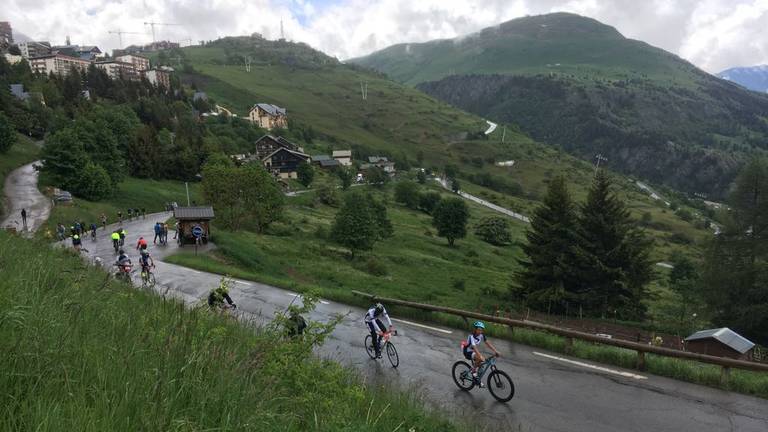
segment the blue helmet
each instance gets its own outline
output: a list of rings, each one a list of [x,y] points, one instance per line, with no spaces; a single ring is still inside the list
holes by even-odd
[[[485,329],[485,324],[481,321],[476,321],[473,325],[474,328],[478,328]]]

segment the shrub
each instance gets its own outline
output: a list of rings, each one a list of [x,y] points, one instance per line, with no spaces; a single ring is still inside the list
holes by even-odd
[[[418,184],[411,181],[406,180],[397,183],[395,186],[395,198],[396,202],[400,203],[411,209],[417,209],[419,204],[420,197]]]
[[[512,241],[509,229],[509,223],[504,217],[493,216],[482,219],[475,228],[475,234],[484,241],[497,246],[509,244]]]
[[[316,195],[317,199],[322,203],[329,206],[334,207],[338,207],[340,203],[340,197],[338,192],[335,187],[327,183],[323,183],[317,190]]]
[[[465,291],[465,280],[461,279],[456,279],[452,281],[452,287],[457,290],[461,291]]]
[[[364,267],[364,271],[374,276],[380,277],[388,275],[388,270],[386,266],[383,262],[378,259],[374,257],[369,257],[366,261]]]
[[[440,201],[441,199],[441,194],[437,192],[432,191],[419,194],[419,201],[418,208],[428,214],[432,214],[432,213]]]

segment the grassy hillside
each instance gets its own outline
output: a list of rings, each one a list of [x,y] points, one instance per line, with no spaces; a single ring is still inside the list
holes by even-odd
[[[414,85],[433,96],[466,110],[499,122],[514,123],[537,140],[559,146],[589,161],[598,153],[606,155],[610,167],[691,193],[706,193],[722,197],[743,159],[768,150],[768,98],[708,74],[676,56],[638,41],[625,38],[614,29],[591,19],[570,14],[560,13],[516,19],[465,37],[419,44],[397,45],[352,61],[387,74],[402,82]]]
[[[405,163],[440,170],[448,163],[458,166],[464,189],[482,188],[498,196],[507,206],[529,213],[538,203],[551,177],[564,174],[577,197],[585,195],[594,171],[590,164],[528,138],[515,127],[501,125],[489,137],[481,133],[488,127],[482,119],[438,101],[421,92],[355,67],[338,63],[319,54],[309,55],[306,46],[251,38],[226,38],[201,47],[191,47],[178,51],[183,63],[181,69],[184,82],[206,92],[219,103],[243,117],[254,102],[264,101],[286,107],[294,127],[313,131],[314,139],[303,144],[310,154],[328,153],[330,149],[354,148],[357,159],[379,153],[393,157],[401,170]],[[683,230],[686,237],[694,241],[709,235],[709,231],[679,220],[663,204],[640,193],[633,180],[617,177],[618,188],[631,199],[638,218],[650,211],[660,243]],[[249,55],[254,63],[249,73],[244,69],[242,57]],[[368,99],[363,101],[360,95],[360,82],[368,84]],[[515,160],[513,168],[495,166],[495,161]],[[681,249],[690,249],[690,245],[679,245]],[[286,44],[294,47],[295,51],[287,50]]]
[[[5,372],[0,375],[0,430],[17,431],[105,430],[116,431],[220,430],[319,431],[356,430],[385,431],[401,430],[444,431],[455,430],[449,422],[425,411],[412,397],[391,390],[368,387],[347,370],[334,363],[313,358],[307,341],[274,343],[279,336],[266,330],[242,326],[233,320],[209,313],[206,308],[187,309],[181,304],[132,289],[107,278],[106,273],[84,264],[77,256],[0,232],[0,265],[4,270],[0,285],[0,367]],[[387,407],[385,416],[372,415],[369,410],[372,403]]]

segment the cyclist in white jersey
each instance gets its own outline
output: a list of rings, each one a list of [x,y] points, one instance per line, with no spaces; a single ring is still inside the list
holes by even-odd
[[[373,341],[375,341],[374,346],[377,358],[381,358],[381,352],[380,348],[382,336],[379,335],[379,332],[387,332],[386,328],[380,318],[381,316],[387,321],[389,332],[393,331],[393,326],[387,311],[381,303],[378,303],[370,308],[364,316],[364,320],[370,332]]]
[[[483,341],[494,353],[498,358],[499,354],[495,347],[489,342],[484,334],[485,324],[480,321],[476,321],[473,325],[473,332],[468,336],[467,340],[462,343],[462,351],[465,358],[473,362],[473,367],[471,371],[473,377],[480,387],[484,387],[477,377],[477,372],[478,368],[485,360],[485,359],[480,350],[480,345]]]

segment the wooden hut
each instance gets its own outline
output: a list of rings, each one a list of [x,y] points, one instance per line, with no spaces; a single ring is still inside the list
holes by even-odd
[[[719,328],[699,331],[685,338],[685,346],[687,351],[715,356],[732,358],[743,360],[752,360],[752,354],[755,344],[728,328]]]
[[[174,207],[174,216],[178,224],[178,233],[177,238],[179,246],[186,244],[195,244],[195,237],[192,230],[197,226],[201,227],[203,233],[201,237],[201,242],[206,244],[210,236],[210,222],[214,217],[214,212],[212,207],[208,206],[197,206],[193,207]]]

